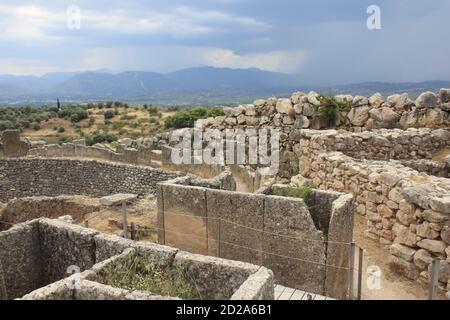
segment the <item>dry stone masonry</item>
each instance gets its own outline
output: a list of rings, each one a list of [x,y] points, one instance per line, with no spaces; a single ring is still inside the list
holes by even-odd
[[[340,299],[345,298],[347,293],[349,252],[353,229],[353,196],[346,194],[315,190],[312,196],[312,202],[309,207],[300,199],[248,193],[232,192],[213,186],[197,186],[182,178],[158,184],[158,243],[171,245],[192,252],[263,265],[274,271],[276,283]]]
[[[90,160],[48,159],[28,158],[0,159],[0,202],[6,202],[11,199],[16,198],[36,196],[83,195],[97,197],[120,193],[131,193],[143,196],[155,193],[157,183],[181,176],[181,173],[171,173],[148,167]]]
[[[103,234],[91,229],[87,229],[61,221],[42,218],[18,225],[7,231],[0,232],[0,299],[51,300],[145,300],[178,299],[178,297],[162,297],[146,291],[131,291],[102,284],[104,275],[133,257],[138,256],[146,259],[166,270],[175,262],[186,264],[187,269],[187,278],[194,283],[202,299],[219,299],[252,300],[273,299],[274,295],[273,276],[272,272],[266,268],[246,263],[196,255],[173,248],[148,242],[136,242],[118,237]],[[69,275],[72,266],[77,266],[82,274]],[[73,286],[74,281],[80,286]]]

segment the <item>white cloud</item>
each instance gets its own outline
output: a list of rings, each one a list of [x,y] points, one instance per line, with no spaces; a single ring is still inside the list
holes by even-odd
[[[200,10],[186,6],[170,8],[165,10],[140,10],[131,8],[121,9],[91,9],[87,7],[81,6],[81,28],[92,32],[103,31],[115,34],[169,34],[176,37],[192,36],[226,31],[225,24],[245,28],[262,28],[268,25],[252,17],[237,15],[217,10]],[[3,4],[0,8],[0,31],[0,41],[47,40],[45,41],[65,40],[61,36],[66,30],[67,17],[66,12],[67,7],[61,6],[51,9],[34,5],[22,5],[22,6]],[[85,39],[89,39],[90,35],[84,33]]]
[[[159,46],[157,47],[114,47],[96,48],[88,51],[82,60],[81,64],[84,69],[90,69],[103,68],[116,71],[133,70],[142,70],[157,71],[161,72],[178,70],[184,68],[195,66],[206,66],[236,68],[257,68],[269,71],[289,73],[295,73],[299,71],[303,65],[306,55],[302,50],[288,51],[277,51],[256,53],[239,55],[229,49],[220,48],[177,46]]]
[[[243,68],[257,68],[270,71],[289,73],[297,73],[304,63],[306,55],[304,51],[300,50],[288,51],[274,51],[262,53],[258,53],[239,55],[228,49],[214,49],[206,54],[206,64],[216,67]]]
[[[18,6],[8,5],[0,5],[0,15],[2,18],[0,21],[0,41],[11,41],[15,42],[24,41],[55,41],[62,40],[62,38],[52,35],[46,33],[46,29],[55,25],[56,24],[64,23],[66,17],[33,5]]]

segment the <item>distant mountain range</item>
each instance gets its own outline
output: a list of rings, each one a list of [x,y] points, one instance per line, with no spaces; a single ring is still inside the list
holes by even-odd
[[[62,101],[71,102],[83,102],[97,100],[116,100],[162,104],[188,105],[193,104],[228,104],[249,102],[256,98],[262,98],[270,96],[286,96],[295,91],[304,91],[315,90],[320,92],[345,93],[367,95],[379,92],[386,96],[396,92],[408,92],[413,98],[422,91],[436,91],[443,87],[450,87],[450,81],[432,81],[417,83],[392,83],[372,82],[353,84],[331,87],[320,87],[308,85],[302,82],[300,76],[270,72],[257,69],[236,69],[204,67],[186,69],[175,72],[164,74],[152,72],[130,71],[114,74],[102,71],[69,73],[52,73],[40,77],[34,76],[24,76],[0,75],[0,104],[39,104],[53,102],[58,96]]]

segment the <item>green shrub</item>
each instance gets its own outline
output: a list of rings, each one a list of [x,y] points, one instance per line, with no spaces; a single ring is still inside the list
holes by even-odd
[[[112,126],[114,130],[118,130],[123,128],[126,124],[124,121],[116,121],[112,123]]]
[[[59,127],[57,130],[58,133],[62,133],[65,132],[65,128],[63,127]]]
[[[213,117],[224,116],[225,114],[222,108],[219,107],[215,107],[211,109],[208,112],[207,116],[208,118]]]
[[[147,109],[149,114],[152,115],[157,115],[158,113],[158,109],[155,107],[148,107]]]
[[[0,120],[0,131],[2,131],[10,129],[17,129],[17,124],[12,121],[8,120]]]
[[[346,101],[342,102],[337,101],[335,97],[331,95],[326,96],[324,95],[319,95],[317,98],[321,104],[318,109],[316,113],[320,120],[324,121],[329,126],[336,126],[341,113],[345,112],[349,112],[352,106],[351,102]]]
[[[123,114],[120,118],[120,120],[132,120],[138,118],[136,117],[138,116],[134,115]]]
[[[271,191],[273,195],[286,197],[299,198],[304,200],[307,205],[311,205],[311,198],[313,191],[313,186],[312,184],[308,184],[302,187],[292,187],[290,186],[285,188],[273,187]]]
[[[91,146],[98,143],[102,143],[106,142],[110,143],[118,140],[117,136],[109,134],[93,134],[93,135],[86,137],[86,144],[89,146]]]
[[[106,120],[114,118],[115,115],[114,111],[109,110],[105,112],[104,115],[105,120]]]
[[[34,123],[32,126],[32,129],[35,131],[37,131],[41,129],[41,127],[38,123]]]
[[[149,260],[139,257],[133,257],[128,261],[112,270],[104,276],[104,284],[119,288],[125,289],[131,291],[148,291],[159,295],[177,297],[183,299],[187,299],[191,300],[200,298],[199,292],[189,276],[187,264],[180,262],[174,262],[169,268],[163,268]]]
[[[194,107],[192,108],[177,112],[175,115],[166,118],[165,123],[165,128],[184,128],[193,127],[196,121],[200,119],[208,118],[208,109],[204,107]]]
[[[58,111],[58,116],[59,118],[63,118],[69,120],[74,123],[75,123],[88,118],[89,116],[88,112],[84,108],[78,107],[67,107]]]

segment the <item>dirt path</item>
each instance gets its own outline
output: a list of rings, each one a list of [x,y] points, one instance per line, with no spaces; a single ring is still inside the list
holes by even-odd
[[[245,180],[240,179],[239,177],[233,176],[235,180],[236,184],[236,191],[246,193],[251,193],[251,191],[249,187],[244,181]]]
[[[364,258],[363,277],[363,292],[362,296],[363,300],[414,300],[427,299],[428,295],[427,288],[417,281],[412,281],[399,276],[390,272],[387,264],[389,253],[384,246],[373,240],[369,239],[364,236],[364,232],[366,228],[366,219],[362,216],[356,214],[355,219],[354,239],[357,245],[365,250]],[[368,274],[366,271],[368,267],[373,265],[378,266],[381,270],[381,285],[379,290],[371,290],[366,287]]]

